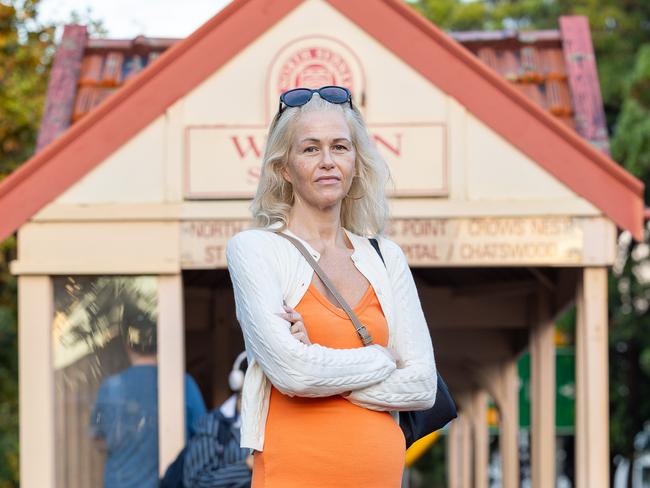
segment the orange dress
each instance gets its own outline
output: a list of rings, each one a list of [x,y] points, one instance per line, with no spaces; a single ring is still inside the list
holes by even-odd
[[[252,488],[295,488],[321,487],[344,488],[349,487],[400,488],[405,458],[405,441],[401,429],[388,412],[373,411],[355,405],[339,395],[320,398],[288,397],[272,387],[268,415],[265,426],[264,451],[255,453]],[[295,309],[301,314],[311,342],[334,348],[347,348],[362,347],[356,331],[344,310],[335,306],[315,288],[313,282]],[[373,288],[370,286],[354,310],[361,322],[368,328],[374,343],[386,346],[388,341],[388,329],[384,315]]]

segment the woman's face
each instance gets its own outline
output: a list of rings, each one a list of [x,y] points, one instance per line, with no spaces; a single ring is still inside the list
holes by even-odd
[[[316,111],[304,113],[297,119],[294,138],[290,150],[287,164],[282,172],[283,177],[292,184],[296,201],[302,201],[308,205],[322,210],[337,206],[348,193],[354,177],[356,153],[352,143],[350,130],[343,114],[338,111]]]

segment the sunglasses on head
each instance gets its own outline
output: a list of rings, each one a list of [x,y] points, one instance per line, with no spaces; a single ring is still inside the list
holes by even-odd
[[[314,93],[318,93],[321,98],[332,104],[341,104],[350,103],[350,108],[353,108],[352,101],[352,97],[350,91],[346,88],[339,86],[325,86],[317,89],[301,88],[296,88],[285,92],[280,95],[280,100],[278,114],[279,115],[288,107],[298,107],[304,105],[310,101]]]

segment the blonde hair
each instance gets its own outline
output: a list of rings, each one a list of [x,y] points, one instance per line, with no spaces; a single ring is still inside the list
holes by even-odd
[[[338,111],[342,112],[350,130],[352,142],[356,152],[355,175],[349,193],[343,200],[341,208],[341,226],[359,235],[375,236],[383,232],[388,218],[389,208],[385,187],[390,178],[390,174],[387,164],[378,152],[369,134],[365,123],[359,111],[348,104],[342,105],[329,103],[315,94],[308,103],[299,107],[287,108],[271,122],[262,164],[260,180],[251,207],[255,225],[262,228],[279,222],[281,229],[288,225],[288,218],[294,199],[292,185],[284,179],[281,171],[287,163],[296,128],[296,123],[302,113],[317,111]]]

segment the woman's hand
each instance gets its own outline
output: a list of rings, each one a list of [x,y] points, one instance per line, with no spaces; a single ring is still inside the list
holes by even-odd
[[[285,313],[278,314],[283,318],[288,321],[292,323],[290,330],[294,338],[307,345],[311,345],[302,317],[299,313],[292,308],[287,305],[284,305]]]

